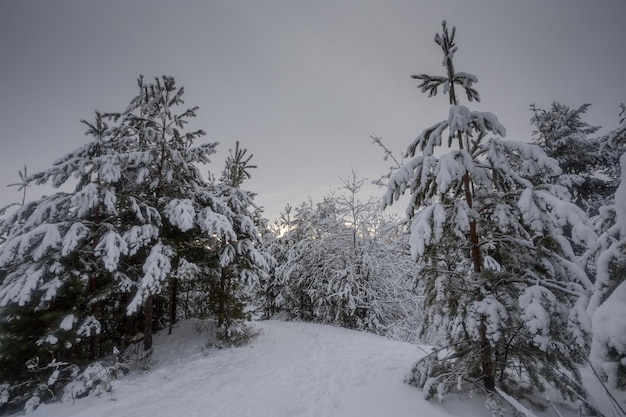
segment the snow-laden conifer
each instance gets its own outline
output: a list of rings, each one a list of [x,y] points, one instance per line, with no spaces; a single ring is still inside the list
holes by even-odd
[[[561,174],[557,161],[550,158],[536,145],[502,139],[507,133],[494,114],[470,110],[459,102],[458,88],[462,89],[470,101],[478,100],[477,77],[456,71],[453,65],[456,50],[455,31],[443,23],[443,31],[434,38],[444,53],[445,76],[416,75],[421,90],[435,96],[439,87],[449,96],[451,105],[447,118],[425,129],[407,148],[404,162],[389,179],[383,205],[390,206],[407,191],[411,194],[407,212],[411,220],[411,250],[420,267],[420,280],[426,290],[426,316],[422,326],[422,333],[435,332],[443,337],[443,347],[416,364],[409,381],[422,388],[426,396],[443,398],[447,392],[457,387],[478,384],[489,391],[499,388],[518,397],[534,391],[542,391],[548,383],[568,397],[581,392],[578,364],[584,359],[591,326],[584,307],[593,286],[576,258],[571,243],[585,246],[595,240],[595,235],[584,212],[567,200],[567,189],[549,182],[537,182]]]
[[[602,235],[601,239],[606,246],[597,256],[597,273],[595,285],[596,289],[590,308],[592,315],[592,325],[593,337],[591,351],[592,364],[596,366],[611,388],[626,390],[626,319],[626,284],[624,280],[626,273],[626,178],[623,173],[620,184],[615,196],[616,201],[615,210],[615,224]],[[622,173],[626,171],[626,153],[621,158]]]
[[[205,133],[201,130],[189,131],[186,124],[196,115],[197,108],[181,109],[184,89],[177,86],[173,77],[164,76],[147,83],[142,76],[138,80],[138,93],[123,112],[117,113],[96,112],[94,122],[86,122],[88,142],[54,162],[50,169],[28,176],[24,185],[38,185],[50,182],[55,188],[66,184],[72,191],[60,192],[23,204],[0,221],[0,235],[4,242],[0,247],[0,322],[2,326],[0,347],[3,369],[13,369],[10,375],[2,375],[11,383],[28,381],[15,387],[15,399],[23,392],[40,391],[42,401],[57,393],[58,388],[76,373],[76,366],[111,353],[113,346],[123,347],[142,333],[146,351],[150,349],[153,324],[163,321],[163,315],[154,318],[154,304],[171,305],[176,302],[170,289],[181,266],[204,261],[215,242],[236,239],[235,215],[223,197],[218,195],[201,176],[198,165],[208,163],[218,143],[194,144]],[[27,320],[30,324],[30,337],[25,331]],[[195,250],[186,250],[193,243]]]
[[[592,318],[592,340],[590,356],[591,364],[612,389],[626,390],[626,328],[625,323],[626,307],[626,153],[622,153],[620,160],[621,170],[621,178],[614,197],[614,204],[601,207],[597,223],[601,233],[597,242],[586,255],[593,264],[595,272],[594,292],[588,307],[588,311]],[[624,148],[626,144],[626,109],[622,104],[622,111],[620,115],[620,126],[607,135],[603,150],[606,153],[613,153]]]
[[[592,126],[582,120],[582,116],[586,113],[591,104],[585,104],[576,109],[571,108],[558,102],[553,102],[549,110],[540,109],[534,105],[530,106],[533,113],[531,121],[535,129],[533,143],[540,145],[547,155],[557,160],[562,170],[562,174],[558,177],[557,182],[568,189],[574,202],[591,216],[596,216],[600,206],[610,204],[618,182],[619,174],[614,167],[619,165],[618,152],[607,152],[601,149],[602,143],[607,141],[603,138],[591,137],[591,135],[599,130],[599,126]]]
[[[272,257],[262,249],[262,239],[255,220],[262,210],[254,201],[255,194],[241,187],[245,180],[251,178],[250,170],[257,167],[251,164],[252,154],[247,155],[247,149],[240,148],[238,140],[234,150],[230,150],[221,177],[213,186],[215,192],[229,209],[226,218],[233,231],[232,235],[217,241],[212,251],[217,260],[216,275],[211,279],[213,304],[213,310],[224,337],[238,336],[232,332],[238,330],[232,325],[244,318],[243,311],[246,296],[259,281],[266,280]]]

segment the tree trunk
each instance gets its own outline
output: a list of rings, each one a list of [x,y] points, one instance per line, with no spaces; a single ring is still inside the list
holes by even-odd
[[[152,347],[153,342],[152,337],[152,331],[153,327],[152,323],[153,319],[153,296],[150,294],[146,300],[145,308],[144,329],[144,351],[149,351]]]
[[[223,268],[221,272],[220,281],[220,285],[218,299],[218,327],[221,327],[223,325],[225,317],[226,291],[226,268]]]
[[[483,383],[486,391],[495,391],[495,369],[492,352],[492,348],[486,333],[486,326],[484,319],[480,324],[481,363],[483,372]],[[480,273],[482,269],[482,259],[479,244],[479,239],[476,222],[475,220],[471,220],[469,225],[470,229],[470,253],[472,260],[474,273]],[[455,73],[450,55],[447,55],[446,62],[446,66],[448,71],[448,81],[450,86],[449,95],[451,105],[457,105],[458,103],[454,86],[454,75]],[[463,184],[465,200],[469,208],[473,208],[473,192],[472,181],[469,172],[466,172],[463,177]],[[461,150],[464,150],[463,137],[461,130],[457,134],[458,143]],[[468,147],[467,152],[471,151]]]
[[[90,334],[90,350],[89,359],[93,361],[99,357],[98,346],[98,341],[99,337],[95,334]],[[96,298],[98,291],[95,272],[90,275],[88,282],[90,299]],[[94,216],[94,236],[92,240],[92,247],[96,248],[97,242],[97,228],[99,227],[100,217],[100,207],[96,205]],[[96,301],[91,304],[90,313],[99,320],[100,318],[98,312],[100,302]],[[93,262],[97,263],[95,255],[92,255]]]
[[[486,334],[486,325],[483,320],[480,326],[481,350],[481,356],[483,375],[483,383],[486,390],[491,392],[495,390],[495,368],[493,364],[492,349]]]
[[[172,325],[176,322],[177,310],[176,312],[177,306],[177,279],[172,278],[170,280],[169,303],[169,325],[168,334],[171,335],[172,331]]]

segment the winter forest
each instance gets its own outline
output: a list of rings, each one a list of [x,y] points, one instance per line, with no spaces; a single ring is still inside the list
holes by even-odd
[[[0,210],[0,415],[33,411],[47,403],[72,403],[114,390],[117,383],[137,373],[150,372],[152,355],[157,347],[152,335],[170,335],[177,324],[192,320],[202,324],[208,353],[252,343],[258,335],[254,323],[267,320],[319,323],[365,332],[424,347],[425,353],[404,370],[407,385],[426,399],[444,404],[450,395],[479,399],[486,415],[533,415],[554,407],[554,401],[569,405],[573,413],[548,415],[603,415],[602,407],[588,396],[590,382],[607,394],[613,415],[626,415],[626,106],[615,109],[615,126],[605,135],[584,120],[590,104],[553,102],[547,109],[531,104],[527,116],[535,133],[525,141],[511,141],[495,113],[473,110],[471,105],[481,101],[477,76],[456,67],[457,29],[444,21],[434,38],[432,61],[442,62],[441,73],[410,75],[426,100],[449,100],[449,112],[422,129],[402,153],[396,153],[376,134],[369,139],[390,167],[376,181],[381,194],[363,197],[364,180],[354,171],[320,201],[289,202],[278,219],[267,220],[247,182],[260,169],[243,140],[229,150],[220,173],[211,168],[219,144],[189,126],[201,123],[201,109],[185,104],[185,91],[172,76],[140,77],[128,103],[121,103],[117,112],[95,112],[92,120],[81,120],[87,135],[83,145],[62,155],[41,173],[20,172],[20,181],[9,185],[22,192],[22,200]],[[48,195],[31,200],[32,189],[49,184],[56,190]],[[581,370],[591,370],[595,379],[583,381]],[[406,217],[390,211],[401,205]]]

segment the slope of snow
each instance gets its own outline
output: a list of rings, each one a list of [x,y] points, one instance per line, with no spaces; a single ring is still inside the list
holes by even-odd
[[[68,402],[41,406],[28,416],[55,417],[158,417],[162,416],[209,417],[349,417],[414,416],[447,417],[457,416],[474,417],[489,415],[481,399],[471,399],[465,394],[453,395],[443,404],[424,401],[421,391],[402,382],[415,361],[425,354],[421,348],[410,344],[393,341],[371,334],[322,325],[294,322],[267,321],[254,323],[259,335],[245,346],[220,349],[205,347],[208,339],[206,332],[198,332],[198,322],[186,321],[178,325],[171,336],[162,334],[155,337],[154,366],[149,372],[132,374],[121,380],[113,382],[113,393]]]

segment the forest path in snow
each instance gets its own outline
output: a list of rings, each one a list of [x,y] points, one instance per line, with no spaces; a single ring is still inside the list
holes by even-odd
[[[422,392],[402,382],[415,361],[425,353],[419,347],[367,333],[330,326],[297,322],[265,321],[253,324],[258,334],[249,344],[234,348],[206,349],[207,333],[198,333],[193,322],[181,322],[170,337],[164,333],[155,337],[154,366],[149,372],[132,374],[113,383],[113,393],[59,404],[45,405],[29,415],[45,417],[173,417],[392,417],[424,416],[437,417],[486,415],[481,402],[462,396],[453,396],[443,404],[424,401]]]

